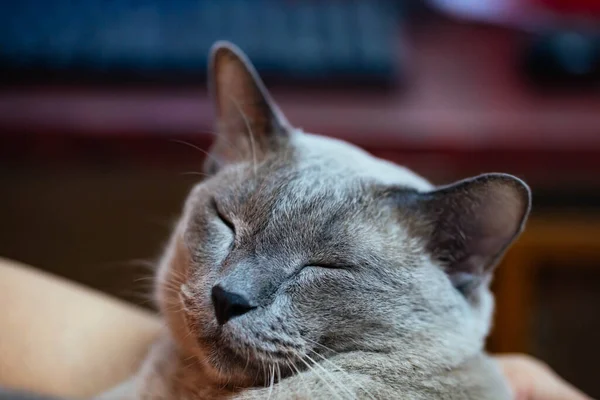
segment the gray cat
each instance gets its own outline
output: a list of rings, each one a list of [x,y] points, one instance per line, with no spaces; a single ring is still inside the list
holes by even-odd
[[[135,378],[107,394],[103,398],[158,399],[508,399],[512,396],[498,369],[482,350],[493,308],[493,299],[488,287],[494,266],[522,229],[530,208],[530,190],[521,180],[506,174],[487,174],[437,188],[409,170],[374,157],[345,142],[306,133],[291,126],[274,103],[245,55],[229,43],[216,43],[211,54],[209,82],[216,109],[218,136],[205,166],[210,177],[193,189],[161,262],[156,281],[156,297],[167,327]]]

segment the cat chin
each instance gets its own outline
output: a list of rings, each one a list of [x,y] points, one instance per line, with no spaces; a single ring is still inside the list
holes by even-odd
[[[299,357],[293,355],[291,351],[287,353],[280,351],[271,351],[258,344],[251,344],[242,339],[236,338],[223,333],[211,332],[198,338],[199,353],[207,354],[204,358],[206,369],[212,379],[220,384],[235,387],[259,387],[268,386],[273,378],[276,381],[292,375],[296,372],[303,369]]]
[[[220,384],[238,388],[243,387],[269,387],[272,378],[276,382],[281,379],[293,375],[293,369],[288,363],[281,359],[269,359],[256,357],[259,353],[248,358],[244,358],[236,354],[232,356],[232,350],[220,348],[211,350],[211,355],[206,362],[207,369],[212,379]]]

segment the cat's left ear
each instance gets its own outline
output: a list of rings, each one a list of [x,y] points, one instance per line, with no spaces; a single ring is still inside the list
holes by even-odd
[[[211,49],[208,80],[209,88],[216,113],[216,125],[217,135],[205,167],[210,174],[224,165],[242,161],[257,161],[289,136],[290,125],[272,99],[252,64],[241,50],[229,42],[217,42]]]
[[[443,187],[428,193],[420,194],[415,204],[426,228],[425,235],[429,251],[443,266],[453,284],[460,290],[466,293],[480,284],[488,282],[494,267],[500,260],[506,250],[522,231],[530,210],[531,200],[530,188],[521,180],[508,174],[486,174]]]

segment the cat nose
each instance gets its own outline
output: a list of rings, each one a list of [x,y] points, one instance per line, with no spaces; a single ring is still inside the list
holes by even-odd
[[[244,314],[257,307],[251,305],[249,301],[243,296],[239,294],[225,290],[219,285],[215,285],[212,289],[211,296],[218,324],[223,325],[233,318]]]

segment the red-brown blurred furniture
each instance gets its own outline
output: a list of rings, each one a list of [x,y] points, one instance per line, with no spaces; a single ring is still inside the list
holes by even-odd
[[[600,99],[598,92],[580,93],[537,93],[529,89],[519,73],[517,65],[521,34],[501,28],[462,24],[437,18],[417,25],[408,32],[406,84],[389,93],[373,92],[304,90],[300,88],[273,88],[274,95],[292,122],[307,130],[339,137],[361,145],[376,153],[412,167],[438,182],[492,169],[505,170],[521,175],[537,187],[563,185],[597,185],[600,181],[594,172],[600,167]],[[70,142],[87,140],[116,145],[136,140],[146,144],[142,155],[131,151],[123,153],[122,157],[146,157],[155,142],[155,154],[160,157],[165,141],[173,137],[186,137],[203,146],[212,140],[212,111],[204,88],[155,89],[34,87],[0,90],[0,156],[25,158],[34,153],[36,158],[69,157]]]
[[[523,235],[510,250],[497,271],[494,284],[496,293],[497,305],[493,334],[490,339],[490,347],[496,352],[527,352],[531,350],[530,341],[532,337],[532,313],[535,303],[541,300],[536,297],[537,277],[541,269],[550,261],[555,265],[561,265],[565,268],[586,268],[600,266],[600,218],[583,213],[570,215],[546,213],[531,219]]]

